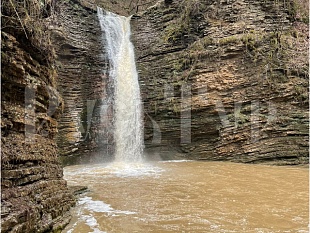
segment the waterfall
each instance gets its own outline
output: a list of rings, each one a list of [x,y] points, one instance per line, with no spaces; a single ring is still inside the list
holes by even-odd
[[[98,16],[106,47],[105,49],[108,57],[110,66],[109,71],[109,76],[113,79],[114,95],[114,115],[113,119],[114,125],[115,155],[115,161],[137,162],[142,160],[143,148],[143,135],[142,112],[142,106],[139,86],[134,54],[134,47],[130,40],[130,21],[131,17],[120,16],[110,12],[104,11],[98,7]]]

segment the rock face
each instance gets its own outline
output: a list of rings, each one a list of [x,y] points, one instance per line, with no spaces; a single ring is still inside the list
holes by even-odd
[[[57,68],[59,77],[58,88],[64,100],[64,111],[59,122],[59,133],[57,136],[57,142],[59,150],[59,154],[65,158],[73,155],[73,162],[77,162],[84,158],[83,154],[88,162],[90,158],[100,157],[99,151],[104,154],[108,154],[108,142],[112,143],[109,136],[110,120],[103,121],[100,116],[101,107],[106,103],[102,102],[109,93],[106,92],[108,83],[107,76],[107,64],[104,58],[102,36],[96,13],[93,9],[74,1],[64,1],[57,4],[58,12],[58,25],[52,27],[52,40],[56,47],[57,61]],[[68,159],[63,161],[67,163]]]
[[[150,157],[158,155],[164,159],[173,158],[206,159],[211,160],[229,160],[241,162],[268,162],[278,164],[296,164],[308,162],[308,119],[307,115],[308,95],[308,78],[307,44],[308,26],[306,21],[308,12],[303,10],[307,4],[305,0],[284,1],[280,2],[243,0],[221,1],[181,0],[177,1],[161,1],[141,12],[155,2],[150,1],[143,5],[133,1],[125,1],[121,4],[112,1],[100,1],[100,7],[124,15],[137,12],[132,19],[133,35],[145,113],[145,132],[146,148]],[[95,1],[65,1],[59,4],[59,25],[53,28],[53,40],[57,45],[59,81],[58,85],[65,102],[64,113],[60,119],[58,139],[59,152],[66,160],[85,161],[96,161],[109,158],[113,151],[113,127],[111,120],[113,110],[108,99],[112,94],[107,73],[108,65],[104,53],[99,50],[105,47],[96,14]]]
[[[2,83],[1,90],[1,232],[36,232],[59,231],[70,219],[68,211],[75,201],[66,186],[66,182],[63,178],[62,168],[57,156],[55,137],[57,133],[57,121],[63,109],[63,102],[62,98],[56,89],[57,76],[53,64],[53,51],[50,46],[48,33],[41,34],[46,28],[42,21],[51,17],[51,1],[45,1],[45,5],[38,5],[36,1],[29,1],[27,8],[15,1],[8,1],[2,4],[2,23],[6,26],[2,27],[1,60]],[[19,17],[15,16],[18,11]]]
[[[143,13],[136,15],[133,20],[135,46],[145,112],[145,138],[150,157],[157,154],[164,158],[176,158],[216,160],[228,160],[247,163],[268,162],[278,164],[299,164],[308,162],[308,37],[307,10],[303,12],[303,4],[307,7],[307,1],[275,1],[251,0],[209,1],[191,0],[187,1],[174,1],[170,4],[161,1]]]
[[[81,1],[65,1],[57,3],[57,25],[53,25],[52,30],[52,43],[56,45],[57,63],[57,68],[59,79],[58,88],[64,100],[64,111],[59,121],[59,133],[57,136],[57,145],[64,164],[91,162],[99,162],[103,160],[109,160],[113,154],[113,139],[112,110],[111,98],[113,90],[111,85],[112,81],[108,77],[108,70],[109,66],[104,49],[104,37],[101,31],[96,12],[96,3],[105,9],[122,15],[126,15],[140,11],[151,5],[156,1],[152,0],[139,5],[139,1],[124,1],[120,2],[108,1]]]

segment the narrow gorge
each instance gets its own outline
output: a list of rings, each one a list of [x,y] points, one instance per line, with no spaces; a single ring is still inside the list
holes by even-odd
[[[225,161],[251,164],[309,166],[309,130],[309,17],[308,0],[150,0],[145,2],[126,0],[121,2],[102,0],[27,0],[23,1],[11,0],[2,2],[1,51],[1,231],[6,232],[61,232],[71,219],[70,208],[84,200],[94,201],[88,197],[81,200],[74,196],[75,187],[69,186],[64,178],[63,168],[68,165],[109,162],[113,160],[142,161],[142,157],[150,161],[182,160],[207,161]],[[162,170],[148,167],[138,168],[147,170],[155,179]],[[134,215],[135,212],[109,209],[110,213]],[[67,176],[74,181],[75,168],[68,168]],[[182,171],[176,170],[178,182],[183,180]],[[195,167],[188,166],[195,180]],[[222,170],[215,164],[210,171]],[[172,169],[173,165],[164,165],[165,169]],[[274,178],[275,173],[266,169]],[[139,183],[133,183],[138,191]],[[246,173],[244,165],[239,166]],[[100,176],[107,175],[96,171]]]

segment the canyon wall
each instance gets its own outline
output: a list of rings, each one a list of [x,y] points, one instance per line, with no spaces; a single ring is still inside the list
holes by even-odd
[[[102,35],[94,6],[90,6],[73,1],[64,1],[57,4],[57,24],[52,26],[52,41],[56,48],[57,59],[56,60],[56,66],[59,78],[57,87],[64,100],[64,110],[59,121],[59,133],[57,136],[57,144],[64,163],[73,163],[94,161],[96,158],[100,159],[99,150],[107,155],[109,141],[111,145],[109,126],[109,121],[102,121],[100,115],[104,114],[108,117],[108,110],[101,114],[102,105],[106,104],[102,101],[112,94],[106,92],[108,83],[107,70],[107,65],[102,50],[104,46],[101,39]]]
[[[254,163],[293,164],[308,163],[308,20],[307,1],[223,0],[198,0],[176,1],[169,3],[161,1],[141,14],[137,14],[132,20],[136,53],[145,112],[145,138],[147,151],[151,157],[195,159],[204,160],[229,160],[239,162]]]
[[[308,19],[307,0],[281,1],[253,1],[249,0],[211,1],[194,0],[186,1],[152,1],[137,10],[129,7],[132,1],[121,3],[105,1],[65,1],[61,6],[59,25],[54,28],[54,40],[57,45],[59,81],[58,85],[64,98],[65,108],[59,124],[58,144],[65,163],[96,161],[113,157],[113,136],[112,109],[109,98],[112,92],[108,75],[108,62],[105,57],[104,43],[96,15],[96,3],[105,9],[124,15],[134,13],[132,20],[132,30],[144,108],[145,138],[147,157],[164,159],[179,158],[209,160],[227,160],[254,163],[293,164],[308,163]]]
[[[57,123],[63,108],[63,100],[56,88],[57,76],[54,66],[54,53],[46,25],[52,16],[52,1],[45,1],[44,5],[36,1],[29,1],[25,4],[18,1],[7,1],[2,3],[2,27],[1,34],[2,38],[1,49],[1,126],[1,232],[58,232],[70,221],[69,209],[75,202],[72,194],[68,191],[66,182],[63,178],[63,171],[57,155],[55,139],[57,132]]]

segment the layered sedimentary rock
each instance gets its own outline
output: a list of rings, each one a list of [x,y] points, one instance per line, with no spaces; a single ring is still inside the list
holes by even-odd
[[[75,155],[79,160],[85,155],[87,161],[96,157],[95,153],[99,150],[107,154],[109,138],[109,121],[101,119],[101,110],[102,108],[107,118],[109,109],[103,109],[104,101],[109,93],[106,92],[107,88],[107,64],[104,58],[102,37],[96,13],[93,9],[74,1],[65,1],[57,4],[58,13],[57,18],[58,24],[52,26],[52,39],[53,43],[56,47],[57,60],[56,64],[59,77],[58,88],[64,100],[64,110],[59,122],[57,141],[60,156],[68,156]]]
[[[57,20],[58,24],[51,27],[52,33],[52,42],[56,45],[57,61],[57,69],[59,77],[58,87],[64,99],[64,111],[59,122],[57,141],[59,152],[65,164],[95,161],[100,161],[110,159],[113,154],[113,129],[112,118],[113,110],[112,105],[113,89],[112,85],[113,81],[109,79],[108,74],[109,66],[105,51],[105,44],[98,20],[96,10],[97,5],[115,13],[125,15],[138,12],[153,4],[156,1],[149,1],[139,4],[138,1],[125,1],[121,2],[111,1],[84,1],[65,1],[57,3]]]
[[[295,164],[307,162],[307,139],[308,131],[307,108],[308,99],[307,92],[307,50],[307,12],[302,9],[302,4],[307,5],[306,1],[254,1],[246,0],[224,1],[204,1],[160,1],[143,12],[139,11],[132,19],[134,33],[132,38],[135,42],[145,116],[145,134],[146,146],[151,157],[153,152],[164,158],[176,157],[197,159],[228,160],[247,162],[273,162],[279,164]],[[59,85],[64,97],[65,109],[60,122],[58,142],[61,155],[68,156],[84,155],[89,160],[109,157],[113,151],[113,126],[111,119],[113,111],[108,100],[112,93],[107,74],[108,64],[101,50],[104,46],[96,14],[96,3],[91,1],[67,1],[61,4],[60,23],[54,30],[54,37],[58,45],[58,67],[60,79]],[[136,13],[133,9],[128,11],[130,2],[121,4],[102,1],[98,3],[104,8],[120,14]]]
[[[164,158],[182,158],[216,160],[229,160],[241,162],[269,162],[279,164],[292,164],[307,163],[308,159],[308,33],[307,11],[302,4],[307,5],[306,1],[263,1],[242,0],[220,1],[210,0],[206,1],[192,0],[190,1],[174,1],[170,4],[160,1],[142,14],[138,14],[133,20],[135,45],[137,52],[137,60],[145,112],[145,134],[146,144],[150,155],[157,154]]]
[[[46,5],[42,5],[35,1],[30,1],[25,5],[15,1],[2,3],[2,15],[1,72],[1,159],[1,232],[36,232],[59,231],[70,219],[68,211],[75,202],[72,195],[67,189],[66,182],[63,178],[63,171],[57,156],[55,137],[57,133],[57,121],[63,109],[63,100],[56,88],[57,76],[53,64],[53,51],[49,43],[49,34],[45,32],[46,28],[42,21],[51,17],[51,2],[46,0]]]

